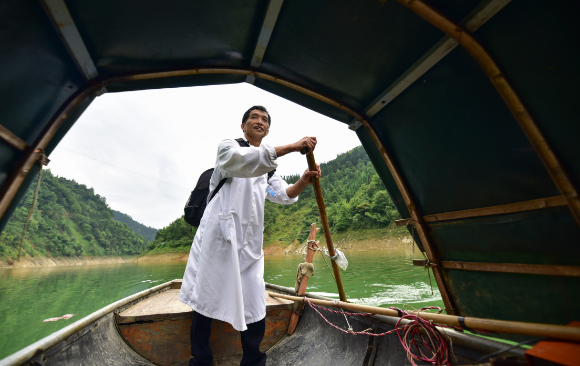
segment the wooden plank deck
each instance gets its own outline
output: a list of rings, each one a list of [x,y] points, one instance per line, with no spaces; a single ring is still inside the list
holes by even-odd
[[[154,363],[162,366],[179,365],[187,365],[190,357],[190,345],[189,335],[193,311],[189,306],[182,303],[178,300],[181,283],[175,282],[171,289],[154,295],[136,304],[117,315],[116,320],[121,333],[129,345],[142,356]],[[242,353],[239,332],[235,331],[231,325],[215,319],[212,323],[212,330],[210,338],[210,346],[214,353],[214,366],[239,365]],[[266,295],[266,329],[264,339],[260,347],[264,351],[273,346],[286,334],[294,302],[283,299],[277,299]]]
[[[191,317],[193,313],[192,309],[188,305],[184,304],[178,300],[180,289],[175,287],[150,297],[138,303],[118,314],[117,321],[118,324],[124,324],[133,323],[139,321],[147,321],[169,319],[175,319],[185,317]],[[291,308],[292,301],[274,298],[266,295],[266,304],[267,310],[274,309],[278,309]]]

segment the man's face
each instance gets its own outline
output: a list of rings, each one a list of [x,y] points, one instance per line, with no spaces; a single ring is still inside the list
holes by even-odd
[[[255,109],[250,112],[250,115],[247,121],[241,125],[243,131],[245,131],[245,134],[251,138],[258,139],[262,139],[268,135],[269,131],[268,115],[264,112],[260,110]]]

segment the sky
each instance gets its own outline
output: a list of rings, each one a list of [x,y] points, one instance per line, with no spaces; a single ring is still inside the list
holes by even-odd
[[[50,156],[49,170],[54,174],[94,188],[95,192],[104,197],[111,208],[129,215],[138,222],[159,229],[168,225],[183,214],[183,208],[201,173],[214,167],[218,143],[224,139],[242,137],[241,125],[243,113],[253,105],[264,105],[272,117],[270,133],[263,141],[272,146],[288,145],[306,136],[316,136],[318,143],[315,152],[316,161],[320,163],[334,159],[337,155],[361,145],[355,132],[348,129],[346,125],[246,83],[238,84],[154,90],[105,94],[97,98],[77,121]],[[277,171],[279,175],[301,174],[307,167],[306,158],[297,152],[279,158]]]

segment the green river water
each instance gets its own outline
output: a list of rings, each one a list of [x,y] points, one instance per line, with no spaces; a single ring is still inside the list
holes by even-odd
[[[0,269],[0,359],[5,357],[115,301],[165,282],[183,277],[185,263],[143,263],[135,263],[46,268]],[[432,294],[428,276],[423,268],[412,266],[412,258],[421,258],[418,252],[413,254],[410,247],[403,249],[367,252],[346,252],[349,263],[347,271],[340,271],[347,296],[352,302],[375,306],[392,306],[414,308],[430,305],[444,306],[434,281]],[[294,287],[297,266],[302,260],[302,256],[272,256],[265,256],[265,282]],[[309,281],[308,291],[318,293],[328,297],[338,297],[334,281],[321,256],[317,254],[314,261],[316,274]],[[61,316],[69,313],[77,314],[70,319],[42,323],[44,319]]]

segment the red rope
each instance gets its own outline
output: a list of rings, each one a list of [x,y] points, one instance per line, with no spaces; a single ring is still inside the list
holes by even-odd
[[[395,325],[395,329],[378,334],[365,331],[356,332],[352,330],[345,330],[333,324],[323,316],[319,309],[338,314],[345,314],[353,316],[362,316],[364,317],[374,315],[369,313],[352,313],[334,310],[314,304],[310,300],[305,297],[304,301],[311,307],[330,325],[336,329],[344,333],[358,335],[364,335],[378,337],[392,334],[396,332],[401,343],[407,354],[407,356],[412,365],[416,365],[415,360],[426,362],[436,365],[451,365],[448,346],[446,340],[433,323],[418,316],[397,308],[389,307],[389,309],[397,310],[402,315]],[[434,306],[430,306],[417,310],[420,312],[425,310],[434,309],[441,313],[442,309]],[[406,319],[411,322],[405,325],[400,325],[401,320]],[[425,335],[420,333],[424,329]],[[422,344],[426,352],[421,349]]]

